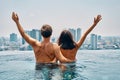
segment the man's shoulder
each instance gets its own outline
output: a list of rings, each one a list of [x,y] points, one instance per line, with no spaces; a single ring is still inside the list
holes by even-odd
[[[58,46],[58,44],[57,43],[53,43],[53,46]]]
[[[58,48],[59,47],[57,43],[53,43],[53,46],[54,48]]]
[[[36,40],[35,43],[36,46],[41,46],[41,42],[40,42]]]

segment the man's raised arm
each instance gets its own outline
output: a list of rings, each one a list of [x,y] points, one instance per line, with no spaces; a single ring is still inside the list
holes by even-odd
[[[26,34],[19,21],[19,19],[18,15],[13,12],[12,14],[12,18],[14,22],[15,22],[20,33],[23,38],[32,46],[34,46],[36,41],[35,39],[31,37],[27,34]]]
[[[94,18],[94,22],[92,26],[85,32],[81,39],[77,42],[78,48],[81,47],[82,43],[83,43],[87,36],[94,28],[97,24],[102,18],[101,19],[101,15],[97,15],[97,16],[98,17]]]

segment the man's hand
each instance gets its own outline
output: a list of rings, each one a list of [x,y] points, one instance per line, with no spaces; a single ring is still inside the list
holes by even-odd
[[[94,18],[94,23],[95,25],[102,19],[101,15],[96,15],[98,16]]]
[[[16,22],[20,21],[19,20],[19,19],[18,15],[13,12],[12,15],[12,19]]]

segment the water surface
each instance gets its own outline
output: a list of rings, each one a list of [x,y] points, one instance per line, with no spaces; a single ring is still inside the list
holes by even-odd
[[[120,80],[120,50],[79,50],[77,54],[77,62],[73,64],[64,64],[66,68],[67,69],[63,70],[60,68],[51,69],[45,68],[42,70],[35,71],[35,60],[34,56],[33,51],[1,51],[0,54],[0,80]]]

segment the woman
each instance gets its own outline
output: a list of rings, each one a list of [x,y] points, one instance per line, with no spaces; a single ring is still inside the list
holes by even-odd
[[[63,30],[61,33],[59,38],[58,39],[58,44],[60,47],[60,49],[62,53],[64,56],[65,57],[71,60],[76,60],[76,54],[78,50],[81,46],[84,41],[89,33],[92,31],[97,24],[102,18],[101,19],[101,15],[97,15],[97,16],[98,17],[94,18],[94,22],[92,26],[85,32],[81,39],[77,42],[76,43],[73,39],[73,37],[70,31],[66,30]]]

